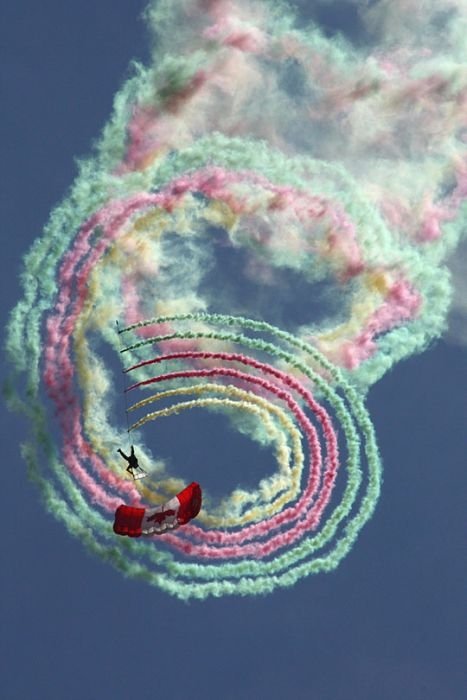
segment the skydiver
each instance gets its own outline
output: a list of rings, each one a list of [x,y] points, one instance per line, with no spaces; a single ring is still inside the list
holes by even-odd
[[[134,476],[134,470],[140,470],[141,468],[135,455],[133,445],[131,445],[131,449],[130,456],[128,456],[120,449],[118,449],[118,453],[128,462],[128,466],[126,470],[130,473],[133,478]]]

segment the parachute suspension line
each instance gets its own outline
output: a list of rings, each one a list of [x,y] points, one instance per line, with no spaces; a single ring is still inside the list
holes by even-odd
[[[128,414],[127,386],[127,381],[126,374],[122,368],[122,381],[124,401],[126,422],[128,438],[129,443],[131,442],[129,437],[130,433],[129,419]],[[119,341],[120,349],[121,353],[123,346],[120,335],[121,333],[119,323],[116,319],[116,324]]]

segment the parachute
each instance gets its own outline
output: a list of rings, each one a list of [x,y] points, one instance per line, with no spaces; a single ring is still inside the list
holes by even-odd
[[[116,534],[132,537],[137,537],[144,535],[162,534],[168,531],[174,530],[181,525],[185,524],[197,516],[201,508],[202,494],[199,484],[193,482],[163,505],[152,508],[143,508],[121,505],[116,510],[113,529]]]

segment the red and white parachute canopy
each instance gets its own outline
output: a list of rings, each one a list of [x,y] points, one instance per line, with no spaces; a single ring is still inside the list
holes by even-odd
[[[116,534],[137,537],[144,535],[162,534],[167,531],[173,530],[186,523],[198,515],[202,501],[202,492],[198,483],[192,482],[178,494],[164,504],[150,509],[121,505],[116,509],[113,529]]]

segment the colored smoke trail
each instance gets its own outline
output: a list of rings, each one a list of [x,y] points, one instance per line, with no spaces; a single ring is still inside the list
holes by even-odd
[[[156,36],[152,66],[139,66],[115,98],[115,108],[94,156],[84,163],[68,198],[55,209],[46,228],[25,259],[24,296],[12,313],[6,348],[15,371],[9,390],[9,405],[31,417],[33,437],[23,449],[32,477],[40,487],[47,506],[87,547],[129,575],[143,579],[181,598],[268,592],[311,573],[332,570],[349,550],[374,509],[380,489],[380,464],[373,428],[364,406],[364,393],[398,361],[423,349],[445,330],[452,289],[446,262],[465,233],[467,181],[467,49],[463,38],[467,15],[460,2],[411,4],[376,2],[360,15],[366,41],[357,47],[326,36],[314,25],[304,27],[282,3],[233,0],[164,0],[150,5],[146,17]],[[111,528],[112,512],[122,501],[136,505],[163,502],[183,487],[183,478],[161,460],[150,433],[154,422],[185,412],[222,412],[232,426],[272,452],[278,467],[250,490],[239,486],[218,501],[205,489],[204,507],[196,521],[165,537],[142,542],[116,541]],[[142,482],[130,482],[115,453],[128,440],[122,419],[121,368],[125,369],[133,441],[149,478]],[[193,477],[203,485],[203,467]],[[115,330],[115,319],[122,322],[120,337]],[[58,426],[61,439],[51,437]]]

